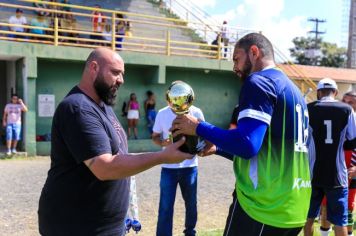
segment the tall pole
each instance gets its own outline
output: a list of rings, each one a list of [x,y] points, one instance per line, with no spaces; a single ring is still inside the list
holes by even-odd
[[[309,18],[308,21],[316,23],[315,24],[315,30],[310,31],[307,33],[310,33],[315,34],[314,51],[315,53],[319,48],[318,41],[319,37],[318,36],[326,33],[326,31],[319,31],[319,24],[321,23],[325,23],[326,21],[327,20],[323,20],[316,18]],[[317,58],[315,54],[314,57],[314,63],[312,64],[316,65],[317,63]]]

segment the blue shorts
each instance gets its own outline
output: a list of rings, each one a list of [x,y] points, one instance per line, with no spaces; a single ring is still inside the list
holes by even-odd
[[[308,214],[308,218],[315,218],[319,215],[320,211],[320,207],[324,196],[326,196],[327,200],[327,220],[333,224],[339,226],[347,226],[348,222],[348,188],[328,188],[312,187],[312,191],[309,210]]]
[[[12,140],[20,141],[21,129],[21,124],[8,124],[6,127],[6,139],[7,141]]]

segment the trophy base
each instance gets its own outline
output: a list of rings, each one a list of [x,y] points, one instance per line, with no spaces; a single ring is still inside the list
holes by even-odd
[[[185,142],[182,146],[180,146],[179,150],[186,153],[194,154],[194,155],[198,153],[199,151],[197,148],[197,146],[199,142],[199,138],[198,136],[183,135],[179,135],[174,138],[173,137],[173,142],[175,142],[179,140],[184,136],[185,136],[186,141]]]

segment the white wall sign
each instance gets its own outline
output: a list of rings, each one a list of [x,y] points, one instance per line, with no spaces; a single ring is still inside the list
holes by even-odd
[[[38,97],[38,116],[41,117],[53,117],[55,109],[55,95],[49,94],[39,94]]]

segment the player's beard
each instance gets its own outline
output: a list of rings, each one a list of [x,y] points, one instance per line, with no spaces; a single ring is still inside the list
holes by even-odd
[[[111,106],[115,105],[116,100],[115,100],[117,95],[117,91],[119,87],[120,86],[116,85],[111,86],[106,83],[105,82],[103,75],[99,73],[94,82],[94,87],[99,97],[106,105],[110,105]]]
[[[251,73],[252,69],[252,65],[250,59],[247,57],[242,69],[243,70],[239,70],[235,73],[242,79],[243,82]]]

